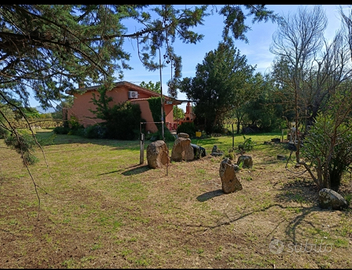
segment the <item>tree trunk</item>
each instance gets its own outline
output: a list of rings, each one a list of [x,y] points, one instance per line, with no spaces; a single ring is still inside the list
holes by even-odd
[[[240,134],[240,123],[238,120],[237,125],[237,132],[235,133]]]

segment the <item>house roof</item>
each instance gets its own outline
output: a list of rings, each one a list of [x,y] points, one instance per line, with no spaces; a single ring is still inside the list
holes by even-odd
[[[140,91],[148,94],[151,96],[158,97],[161,95],[160,94],[148,89],[126,81],[115,82],[115,87],[121,86],[123,85],[128,86],[131,90]],[[92,91],[96,90],[103,85],[101,84],[99,85],[98,85],[87,87],[80,88],[66,91],[67,94],[80,93],[84,93],[88,91]],[[173,101],[173,104],[180,104],[184,102],[188,102],[190,100],[178,100],[174,98],[168,96],[162,95],[164,96],[166,100],[170,100]],[[132,99],[136,101],[141,100],[145,100],[142,98],[138,99]],[[147,98],[144,99],[147,100]]]
[[[123,85],[127,86],[132,90],[141,91],[148,94],[152,96],[159,96],[161,95],[157,93],[148,89],[142,87],[126,81],[115,82],[115,87],[118,87]],[[85,93],[85,92],[97,90],[98,88],[102,86],[102,84],[98,85],[94,85],[94,86],[80,88],[72,90],[68,90],[66,93],[71,95],[76,92],[77,93]],[[165,97],[167,97],[166,95]]]
[[[166,98],[166,104],[180,105],[182,103],[187,101],[182,100],[178,100],[170,97],[165,96]],[[149,98],[138,98],[129,100],[131,102],[146,101],[148,101]],[[172,103],[167,103],[170,102]]]

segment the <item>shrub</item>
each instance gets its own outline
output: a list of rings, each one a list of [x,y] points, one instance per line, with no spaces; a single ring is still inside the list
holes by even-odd
[[[195,126],[193,122],[185,122],[183,123],[177,127],[177,133],[187,133],[190,137],[194,137],[195,135],[196,130]]]
[[[59,126],[54,128],[53,131],[56,134],[64,134],[73,135],[84,136],[84,126],[79,123],[76,117],[72,116],[70,120],[68,121],[64,121],[64,125],[63,126]]]
[[[239,150],[249,151],[252,150],[255,144],[252,140],[251,138],[246,138],[243,134],[244,142],[244,143],[239,145],[239,147],[238,145]]]
[[[84,136],[88,138],[99,139],[104,139],[106,136],[106,128],[105,128],[99,124],[94,124],[96,125],[86,127],[84,131]]]
[[[128,101],[122,103],[109,106],[109,102],[112,102],[112,97],[108,97],[106,94],[108,88],[102,87],[98,89],[100,95],[97,99],[93,93],[92,103],[96,106],[96,110],[89,110],[95,114],[97,118],[104,120],[100,125],[106,129],[106,138],[111,139],[131,140],[139,138],[139,127],[141,120],[141,112],[140,108],[138,104],[132,104]]]
[[[69,127],[59,126],[57,128],[56,126],[53,130],[54,133],[57,134],[69,134],[67,133],[71,130],[70,129]]]
[[[154,122],[160,122],[161,120],[161,98],[159,97],[152,97],[148,99],[149,107],[152,114],[152,115]],[[155,123],[156,127],[157,125],[158,130],[160,130],[162,125],[160,124],[162,123]],[[165,116],[164,114],[164,118],[165,120]]]
[[[159,130],[156,132],[148,135],[148,138],[150,138],[150,140],[154,141],[158,140],[162,140],[162,134],[161,130]],[[174,134],[173,136],[169,130],[170,129],[165,128],[164,133],[165,141],[171,142],[175,140]]]
[[[316,168],[317,176],[317,181],[320,188],[330,188],[337,191],[340,185],[343,172],[347,169],[352,162],[352,131],[347,123],[343,123],[337,126],[332,116],[317,115],[315,123],[311,128],[305,138],[302,150],[303,157],[308,161]]]
[[[223,157],[227,158],[226,157],[230,159],[231,160],[235,160],[235,155],[234,150],[235,149],[231,148],[227,151],[229,152]]]
[[[83,137],[85,133],[85,131],[84,127],[80,127],[78,128],[72,129],[66,134],[71,135],[81,136]]]
[[[106,137],[110,139],[131,140],[137,139],[139,136],[139,127],[141,120],[141,112],[140,108],[138,104],[132,104],[128,101],[123,103],[115,105],[109,109],[109,119],[105,122],[101,123],[102,126],[106,128]]]

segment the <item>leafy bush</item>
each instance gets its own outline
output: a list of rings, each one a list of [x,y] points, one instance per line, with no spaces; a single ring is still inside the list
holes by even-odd
[[[128,101],[121,104],[114,105],[110,110],[110,120],[103,123],[101,125],[106,128],[106,137],[110,139],[131,140],[137,139],[139,136],[139,127],[141,120],[141,112],[140,108],[138,104],[132,104]]]
[[[54,133],[57,134],[68,134],[70,130],[70,128],[69,127],[59,126],[57,128],[56,126],[53,130]]]
[[[70,120],[68,121],[64,121],[64,122],[63,126],[59,126],[54,128],[53,131],[56,134],[63,134],[74,135],[83,136],[84,134],[84,126],[79,123],[76,117],[72,116]]]
[[[85,132],[85,128],[82,126],[81,127],[75,128],[70,130],[67,134],[69,135],[84,136]]]
[[[77,118],[73,116],[71,116],[71,118],[68,122],[68,124],[71,130],[76,129],[78,129],[83,126],[79,123]]]
[[[246,138],[243,134],[244,142],[244,143],[239,145],[239,147],[238,145],[239,150],[249,151],[252,150],[255,144],[252,140],[251,138]]]
[[[148,135],[148,138],[150,138],[150,140],[154,141],[158,140],[162,140],[162,134],[161,130],[159,130],[156,132]],[[175,140],[174,134],[173,136],[169,130],[170,129],[165,128],[164,133],[165,141],[171,142]]]
[[[150,110],[152,114],[153,120],[155,122],[161,122],[161,98],[159,97],[150,97],[148,100]],[[160,132],[162,125],[161,123],[155,123],[155,124]],[[163,119],[165,119],[165,113],[164,111],[164,115]]]
[[[229,158],[231,160],[235,160],[235,156],[236,158],[234,151],[233,147],[232,149],[231,147],[229,150],[228,148],[228,152],[229,153],[225,154],[224,158]]]
[[[64,124],[63,126],[59,126],[54,128],[53,131],[56,134],[64,134],[73,135],[84,136],[84,126],[80,124],[76,118],[75,117],[71,117],[71,118],[68,122],[64,122]]]
[[[132,104],[128,101],[118,104],[111,106],[110,107],[108,103],[112,101],[112,97],[105,96],[107,89],[104,87],[100,87],[98,91],[100,95],[97,100],[93,93],[92,103],[96,106],[96,110],[89,110],[95,114],[97,118],[104,120],[100,125],[106,129],[106,138],[110,139],[131,140],[139,138],[139,128],[141,120],[141,112],[140,108],[138,104]]]
[[[107,138],[106,137],[106,128],[105,128],[99,124],[94,124],[96,125],[86,127],[84,132],[84,136],[88,138],[101,139]]]
[[[195,135],[196,130],[195,126],[193,122],[185,122],[183,123],[177,127],[177,133],[187,133],[190,137],[194,137]]]
[[[337,191],[340,185],[343,172],[347,169],[352,162],[352,132],[348,124],[346,122],[336,127],[333,117],[329,116],[318,115],[314,124],[310,129],[304,141],[304,144],[302,148],[302,156],[315,167],[317,175],[317,180],[320,188],[330,188]]]

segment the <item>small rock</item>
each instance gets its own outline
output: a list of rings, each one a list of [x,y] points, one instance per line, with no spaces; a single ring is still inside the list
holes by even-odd
[[[284,160],[287,158],[283,155],[277,155],[277,159],[280,160]]]
[[[194,151],[194,159],[198,159],[202,157],[206,156],[206,152],[205,148],[202,147],[198,145],[190,143],[192,144],[189,145],[191,145]]]
[[[185,133],[178,133],[177,136],[178,134],[178,138],[189,138],[189,134]]]
[[[223,154],[223,152],[219,150],[218,151],[217,145],[214,145],[211,153],[212,156],[222,156]]]
[[[297,149],[295,144],[293,143],[288,143],[288,149],[292,151],[296,151]]]
[[[335,191],[331,189],[325,188],[324,188],[319,191],[319,206],[324,209],[340,210],[344,209],[348,207],[348,203],[347,202],[340,194]]]
[[[239,156],[237,161],[237,165],[240,165],[242,162],[243,164],[242,168],[252,168],[253,164],[253,161],[251,156],[241,155],[243,156]]]

